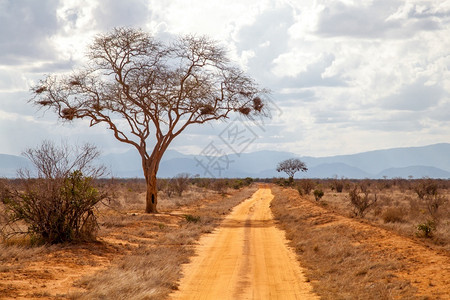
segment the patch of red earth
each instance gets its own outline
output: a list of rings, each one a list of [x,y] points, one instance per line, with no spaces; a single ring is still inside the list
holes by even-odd
[[[69,246],[65,249],[61,249],[42,256],[34,258],[28,262],[13,262],[3,265],[3,272],[0,272],[0,299],[33,298],[49,299],[62,298],[66,298],[66,295],[82,290],[73,286],[74,281],[86,275],[91,274],[109,265],[118,252],[116,248],[100,243],[91,243],[78,246]]]

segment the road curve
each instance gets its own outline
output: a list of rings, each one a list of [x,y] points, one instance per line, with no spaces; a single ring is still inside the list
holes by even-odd
[[[312,287],[307,282],[293,252],[288,248],[284,233],[275,226],[270,206],[273,196],[269,188],[260,188],[253,196],[235,207],[219,228],[212,233],[203,237],[196,249],[197,255],[183,269],[184,276],[180,283],[179,290],[170,296],[171,299],[313,299],[320,299],[311,291]]]

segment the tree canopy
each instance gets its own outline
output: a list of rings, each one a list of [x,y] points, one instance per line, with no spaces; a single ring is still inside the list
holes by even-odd
[[[229,114],[235,112],[250,117],[265,113],[264,97],[270,92],[258,86],[255,81],[229,60],[225,49],[219,43],[204,36],[199,37],[191,35],[181,36],[169,43],[159,41],[147,32],[131,28],[116,28],[110,32],[98,35],[89,48],[87,55],[88,63],[69,75],[49,75],[32,88],[34,95],[32,102],[42,107],[53,109],[62,120],[86,119],[90,120],[90,126],[106,124],[118,141],[134,146],[141,156],[144,175],[147,181],[147,212],[156,212],[156,176],[162,156],[172,141],[189,125],[229,118]]]
[[[290,158],[279,163],[276,170],[279,172],[285,172],[289,177],[289,181],[293,181],[294,174],[299,171],[305,172],[309,169],[305,166],[307,165],[299,159],[294,158]]]

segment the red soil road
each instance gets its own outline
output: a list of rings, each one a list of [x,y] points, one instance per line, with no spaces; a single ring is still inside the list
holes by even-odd
[[[178,291],[171,295],[170,299],[319,299],[316,295],[312,293],[312,288],[306,280],[302,270],[297,261],[295,255],[287,245],[284,232],[278,229],[275,225],[270,207],[273,196],[269,188],[261,188],[250,198],[238,205],[224,221],[219,229],[201,239],[196,251],[198,255],[193,258],[190,264],[185,265],[183,271],[184,275]]]

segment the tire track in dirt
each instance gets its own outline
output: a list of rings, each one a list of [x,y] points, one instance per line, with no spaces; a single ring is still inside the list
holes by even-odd
[[[312,293],[312,288],[306,280],[293,252],[288,248],[284,233],[275,226],[270,206],[273,196],[269,188],[260,188],[254,195],[234,208],[232,212],[224,221],[219,229],[201,239],[196,251],[198,255],[193,258],[190,264],[185,265],[183,269],[184,276],[182,280],[178,291],[171,295],[170,299],[319,299],[316,295]]]

